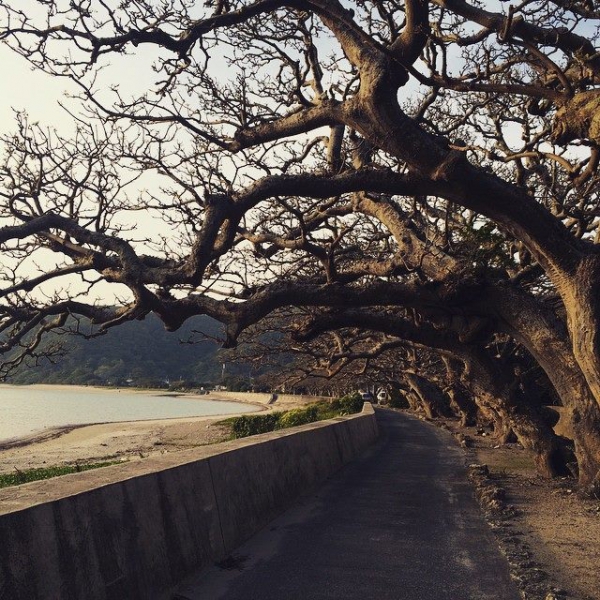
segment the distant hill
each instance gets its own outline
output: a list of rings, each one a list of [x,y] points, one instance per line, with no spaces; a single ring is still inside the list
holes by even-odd
[[[218,341],[207,340],[194,344],[180,343],[190,338],[194,330],[203,332],[211,336],[219,336],[220,324],[207,317],[198,317],[190,320],[177,332],[168,332],[156,317],[150,316],[143,321],[129,322],[110,330],[104,335],[89,340],[75,335],[54,336],[51,341],[60,340],[68,354],[62,358],[57,359],[55,365],[45,359],[37,366],[20,369],[9,381],[18,384],[43,383],[56,383],[104,385],[165,386],[176,381],[185,380],[197,385],[221,383],[222,373],[222,362]],[[226,374],[242,373],[245,369],[227,364]]]

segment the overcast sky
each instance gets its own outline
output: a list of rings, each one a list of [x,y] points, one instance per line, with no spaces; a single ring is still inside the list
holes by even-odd
[[[28,110],[33,120],[56,126],[67,123],[71,120],[58,105],[58,101],[63,98],[64,92],[68,86],[68,82],[33,70],[26,60],[13,52],[4,45],[0,44],[0,67],[4,83],[0,97],[0,115],[1,129],[3,133],[14,130],[14,119],[12,108],[19,110]]]

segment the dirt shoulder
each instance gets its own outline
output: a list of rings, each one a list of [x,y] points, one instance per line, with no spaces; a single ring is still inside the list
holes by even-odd
[[[600,600],[600,498],[584,497],[577,492],[575,480],[565,478],[556,480],[543,479],[536,474],[532,455],[517,443],[495,448],[493,438],[476,435],[474,428],[460,428],[455,422],[444,422],[453,433],[468,437],[467,464],[487,465],[491,484],[498,487],[504,509],[491,512],[488,516],[500,545],[513,567],[514,574],[527,600],[550,600],[566,598],[574,600]]]

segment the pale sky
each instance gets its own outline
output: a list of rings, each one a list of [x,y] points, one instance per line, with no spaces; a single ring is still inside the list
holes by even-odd
[[[75,106],[73,99],[67,98],[66,93],[77,94],[77,87],[67,79],[49,75],[33,68],[25,59],[9,49],[4,44],[0,44],[0,69],[4,83],[0,95],[0,130],[4,133],[13,129],[13,113],[10,107],[20,110],[25,110],[31,115],[31,121],[39,121],[41,125],[61,127],[71,123],[72,119],[58,104],[61,100],[71,107]],[[107,89],[110,85],[117,84],[121,93],[126,97],[132,93],[147,89],[159,78],[151,69],[154,56],[159,50],[146,47],[142,50],[137,48],[136,54],[130,56],[116,55],[111,57],[111,66],[98,79],[101,89],[104,78]]]
[[[4,45],[0,43],[0,68],[4,82],[0,96],[0,128],[3,134],[14,129],[14,117],[11,108],[28,111],[34,121],[58,126],[71,120],[58,105],[58,101],[63,98],[68,82],[37,71],[33,71],[31,67],[24,58],[20,57]]]

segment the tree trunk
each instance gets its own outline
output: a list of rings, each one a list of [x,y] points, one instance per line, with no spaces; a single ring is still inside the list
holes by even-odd
[[[493,361],[483,353],[464,346],[461,353],[466,366],[465,381],[483,401],[500,415],[504,435],[509,425],[524,448],[532,450],[538,472],[545,477],[571,475],[568,464],[569,460],[564,450],[564,445],[539,412],[534,409],[512,384],[513,375],[504,371],[497,362]]]
[[[406,392],[396,385],[392,384],[391,383],[389,391],[389,406],[393,408],[410,408],[410,404],[407,398]]]
[[[498,430],[495,419],[499,419],[496,413],[483,403],[473,394],[474,401],[477,407],[477,412],[476,427],[483,432],[487,427],[492,431]],[[468,390],[468,385],[464,387]]]
[[[464,387],[457,382],[454,382],[446,388],[445,392],[448,396],[450,400],[450,407],[459,419],[462,427],[467,427],[474,426],[477,421],[477,416],[478,408],[476,404],[466,391]],[[448,364],[448,373],[453,377],[454,371]]]
[[[547,375],[567,412],[564,419],[572,421],[568,427],[563,426],[564,435],[575,443],[575,454],[578,465],[580,485],[587,486],[600,476],[600,409],[589,384],[590,378],[585,376],[580,366],[580,360],[576,360],[565,325],[554,315],[553,311],[546,309],[536,300],[516,290],[505,288],[501,290],[494,288],[485,300],[494,305],[504,322],[504,330],[527,348]],[[582,333],[580,337],[573,335],[574,340],[584,338],[586,334]]]
[[[421,401],[420,397],[415,393],[411,390],[406,392],[405,397],[409,405],[409,409],[416,413],[420,414],[424,412],[424,408]]]
[[[597,404],[600,405],[600,258],[596,255],[584,257],[581,262],[573,278],[568,278],[559,289],[566,309],[569,332],[572,342],[573,354],[585,378]]]
[[[496,442],[501,445],[517,441],[507,416],[506,412],[498,409],[494,400],[491,406],[489,398],[484,399],[481,395],[477,393],[477,403],[485,420],[481,425],[484,429],[487,426],[491,427],[491,435]]]
[[[459,420],[462,427],[470,427],[475,425],[477,418],[477,406],[469,397],[465,390],[454,386],[453,386],[445,390],[445,392],[448,396],[450,401],[450,408]]]
[[[414,373],[406,373],[405,376],[407,382],[420,401],[427,418],[432,419],[438,417],[451,417],[452,415],[448,402],[440,388],[430,381]]]

